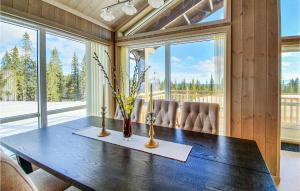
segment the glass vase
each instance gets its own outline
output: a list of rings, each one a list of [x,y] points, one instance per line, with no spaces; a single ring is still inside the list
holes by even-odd
[[[131,120],[130,118],[128,119],[123,119],[123,136],[126,140],[130,140],[130,138],[132,135],[132,127]]]

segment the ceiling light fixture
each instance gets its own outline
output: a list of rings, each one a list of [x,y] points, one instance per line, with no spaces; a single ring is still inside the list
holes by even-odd
[[[104,20],[109,22],[115,19],[115,16],[112,14],[111,9],[111,8],[121,4],[124,4],[121,9],[126,15],[133,15],[137,13],[137,10],[132,2],[134,0],[116,0],[118,1],[114,4],[107,6],[103,8],[102,9],[100,15]],[[153,8],[157,8],[161,7],[164,3],[164,0],[148,0],[148,2]]]
[[[104,10],[103,8],[100,14],[100,15],[104,20],[109,22],[115,19],[115,18],[111,11],[109,10],[107,9],[109,8],[105,8]]]
[[[164,4],[164,0],[148,0],[148,3],[154,8],[159,8],[160,7]]]
[[[136,9],[131,1],[127,1],[129,2],[126,2],[122,8],[122,10],[125,14],[130,15],[135,15],[133,14],[137,13],[137,9]]]

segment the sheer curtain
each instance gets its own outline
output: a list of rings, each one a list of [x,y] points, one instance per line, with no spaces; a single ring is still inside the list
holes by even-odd
[[[108,85],[107,81],[104,76],[96,62],[93,58],[94,52],[97,54],[102,64],[104,65],[105,69],[110,76],[111,72],[111,67],[109,64],[109,60],[105,52],[108,51],[108,46],[93,42],[87,42],[86,50],[87,50],[86,54],[87,64],[87,116],[101,116],[102,99],[103,91],[103,86],[105,83],[105,104],[107,108],[106,111],[106,116],[110,118],[113,110],[112,105],[113,98],[112,97],[111,91]]]

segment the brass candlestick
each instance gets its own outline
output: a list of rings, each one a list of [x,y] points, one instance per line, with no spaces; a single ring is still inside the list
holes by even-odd
[[[109,135],[110,134],[107,130],[106,132],[105,117],[106,111],[105,113],[106,107],[101,107],[102,111],[101,113],[102,117],[102,129],[98,136],[101,137],[105,137]]]
[[[154,129],[153,124],[155,119],[154,118],[154,112],[149,112],[150,121],[149,122],[149,127],[150,125],[149,131],[149,135],[150,139],[148,143],[145,144],[145,147],[150,148],[155,148],[159,146],[159,143],[155,142],[154,138],[155,132],[154,134]]]

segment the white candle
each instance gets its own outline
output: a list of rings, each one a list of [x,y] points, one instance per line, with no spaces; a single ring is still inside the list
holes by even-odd
[[[152,92],[152,84],[150,84],[150,102],[149,100],[150,104],[149,102],[150,106],[150,112],[153,112],[153,105]]]
[[[103,90],[102,103],[102,107],[105,107],[105,84],[103,84]]]

